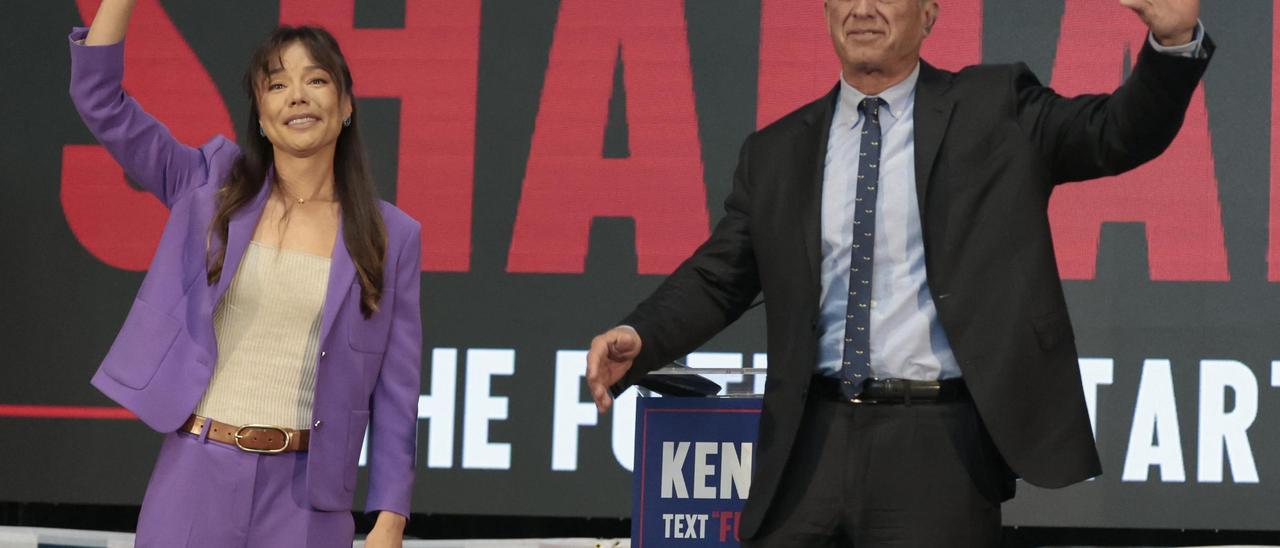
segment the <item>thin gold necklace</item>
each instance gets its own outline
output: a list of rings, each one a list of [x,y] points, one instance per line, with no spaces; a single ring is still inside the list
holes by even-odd
[[[302,198],[295,195],[291,192],[282,184],[277,183],[277,186],[286,197],[287,199],[295,201],[299,205],[305,204],[308,201],[316,201],[316,196],[320,191],[318,188],[310,198]],[[328,200],[320,200],[323,201],[330,201]]]

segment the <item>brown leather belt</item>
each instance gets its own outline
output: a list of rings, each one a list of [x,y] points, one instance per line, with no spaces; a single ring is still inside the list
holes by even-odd
[[[210,422],[207,439],[235,447],[247,452],[268,454],[303,451],[307,451],[309,443],[309,430],[299,430],[269,425],[254,425],[236,426],[192,414],[178,431],[199,436],[206,421]]]
[[[910,404],[914,402],[949,402],[969,399],[969,393],[963,379],[950,379],[931,381],[924,381],[901,379],[874,379],[867,381],[861,395],[855,400],[849,400],[841,393],[839,380],[823,376],[813,376],[810,386],[810,396],[822,399],[857,404],[875,403],[880,404]]]

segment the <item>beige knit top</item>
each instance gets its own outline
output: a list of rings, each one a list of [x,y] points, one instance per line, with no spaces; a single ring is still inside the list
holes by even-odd
[[[297,251],[275,248],[251,241],[227,291],[215,310],[214,320],[218,358],[210,384],[194,413],[233,425],[266,424],[301,429],[310,428],[322,312],[329,277],[330,259]]]

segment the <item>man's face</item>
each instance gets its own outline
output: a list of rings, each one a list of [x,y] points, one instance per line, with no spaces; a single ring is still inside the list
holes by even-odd
[[[934,0],[825,0],[825,15],[836,51],[845,68],[863,72],[890,72],[909,69],[918,58],[922,42],[938,13],[938,3]]]

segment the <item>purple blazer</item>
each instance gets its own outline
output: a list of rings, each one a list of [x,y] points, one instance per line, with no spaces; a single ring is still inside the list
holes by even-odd
[[[78,27],[71,32],[71,98],[88,128],[134,180],[158,197],[170,210],[159,246],[124,324],[91,383],[158,432],[174,432],[193,411],[207,388],[218,357],[212,312],[232,280],[265,204],[270,184],[230,220],[223,275],[215,286],[206,283],[205,250],[217,192],[239,152],[238,146],[221,135],[196,149],[183,145],[123,91],[124,45],[80,46],[88,30]],[[368,511],[387,510],[408,516],[414,472],[422,338],[419,297],[421,273],[420,223],[384,201],[380,206],[388,237],[383,293],[378,311],[366,320],[360,312],[360,288],[340,230],[334,247],[323,313],[307,473],[310,505],[319,510],[350,510],[366,426],[370,426]]]

